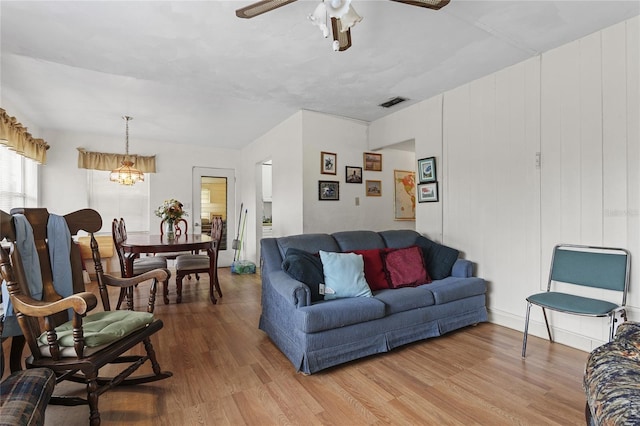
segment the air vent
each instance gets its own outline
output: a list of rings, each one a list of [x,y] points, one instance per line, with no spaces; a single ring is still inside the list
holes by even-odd
[[[384,108],[389,108],[394,106],[407,100],[409,100],[407,98],[399,97],[395,97],[379,105],[380,106]]]

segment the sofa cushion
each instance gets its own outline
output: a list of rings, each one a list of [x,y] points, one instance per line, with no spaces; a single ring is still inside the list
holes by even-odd
[[[414,243],[419,246],[423,251],[426,268],[430,276],[433,280],[437,280],[445,278],[451,275],[452,268],[459,255],[459,251],[455,249],[437,243],[430,240],[423,236],[418,236]]]
[[[386,276],[391,288],[412,287],[432,282],[425,268],[422,251],[419,247],[415,246],[388,251],[381,253]]]
[[[335,240],[331,235],[323,234],[302,234],[298,235],[277,238],[277,243],[283,260],[289,248],[295,248],[312,253],[316,253],[320,250],[331,252],[339,252],[341,251]]]
[[[390,288],[385,272],[381,255],[381,253],[387,249],[373,249],[369,250],[354,250],[351,252],[362,255],[364,263],[364,272],[365,278],[369,286],[372,291]]]
[[[317,256],[308,252],[294,248],[289,248],[282,263],[282,269],[291,277],[307,285],[311,292],[311,301],[316,302],[324,299],[324,297],[319,291],[320,284],[324,283],[324,274],[321,259]]]
[[[435,301],[432,293],[424,286],[419,287],[407,287],[395,289],[386,289],[375,292],[374,297],[383,302],[386,306],[386,314],[389,315],[418,308],[434,305]]]
[[[387,248],[404,248],[415,244],[416,238],[421,235],[414,230],[404,229],[399,229],[393,230],[380,231],[379,234],[384,241]]]
[[[484,279],[476,277],[465,278],[447,277],[447,278],[435,281],[430,284],[426,284],[419,287],[429,290],[433,295],[436,304],[444,304],[453,301],[479,295],[486,293],[486,283]]]
[[[340,251],[345,252],[360,250],[380,249],[386,247],[384,241],[378,232],[368,231],[360,230],[362,231],[345,231],[333,233],[332,235],[340,248]]]
[[[320,302],[316,304],[296,309],[295,314],[295,327],[306,333],[312,333],[329,330],[382,318],[385,316],[385,304],[373,297],[361,297],[357,298],[346,298]]]
[[[321,251],[319,251],[322,262],[324,274],[325,293],[324,298],[327,300],[339,298],[358,297],[371,297],[372,294],[364,275],[364,264],[363,257],[354,253],[336,253]]]

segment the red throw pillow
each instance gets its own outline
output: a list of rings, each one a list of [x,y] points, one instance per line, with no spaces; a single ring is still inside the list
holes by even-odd
[[[352,252],[363,256],[364,264],[364,272],[365,278],[369,286],[372,291],[390,288],[384,269],[381,253],[387,249],[371,249],[369,250],[355,250]]]
[[[391,288],[409,287],[413,287],[432,282],[425,267],[422,250],[416,246],[409,247],[381,253],[383,264],[387,278]]]

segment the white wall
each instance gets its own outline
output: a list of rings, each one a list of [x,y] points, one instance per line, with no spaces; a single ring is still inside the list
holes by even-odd
[[[192,168],[196,166],[238,169],[238,151],[198,146],[188,146],[157,141],[134,139],[130,138],[130,152],[141,155],[156,155],[156,165],[157,173],[148,175],[150,182],[150,194],[149,221],[152,230],[156,229],[160,221],[153,212],[166,198],[174,198],[183,202],[189,214],[187,219],[191,228],[193,219],[192,208]],[[42,198],[41,205],[47,207],[52,212],[62,214],[88,207],[88,198],[86,170],[77,168],[77,147],[82,147],[89,151],[110,152],[124,152],[124,140],[102,135],[47,131],[44,137],[51,147],[47,154],[47,164],[42,167]],[[199,191],[194,195],[199,197]]]
[[[417,173],[417,160],[429,157],[435,157],[437,176],[441,176],[444,171],[442,161],[442,106],[443,96],[441,95],[411,106],[371,123],[369,130],[369,143],[370,149],[380,149],[386,146],[410,140],[414,141],[415,153],[410,163],[402,166]],[[435,241],[443,242],[442,225],[443,218],[442,211],[443,203],[430,203],[417,204],[415,228]],[[440,185],[444,182],[440,179]]]
[[[560,242],[622,246],[632,252],[632,271],[640,269],[640,104],[639,17],[632,19],[450,91],[370,124],[371,146],[383,146],[383,142],[415,139],[417,158],[436,155],[442,202],[418,205],[417,230],[431,236],[441,232],[444,243],[462,250],[465,256],[476,263],[478,275],[488,280],[488,303],[491,321],[521,330],[524,324],[525,297],[546,287],[552,245]],[[551,320],[556,341],[589,351],[606,340],[607,330],[606,320],[556,314]],[[640,274],[632,274],[628,306],[631,319],[640,319]],[[546,337],[540,308],[533,307],[530,333]],[[428,218],[437,217],[438,209],[442,209],[442,222],[433,224]],[[541,167],[535,165],[538,151],[541,155]]]
[[[368,124],[360,121],[303,110],[304,178],[304,233],[331,233],[339,231],[360,229],[375,230],[398,229],[414,229],[415,221],[394,221],[394,191],[393,174],[394,170],[413,170],[415,155],[409,152],[396,150],[382,150],[382,172],[363,171],[363,184],[346,183],[345,166],[363,167],[364,152],[369,151],[367,138]],[[318,196],[318,184],[320,180],[339,181],[339,201],[319,201]],[[323,151],[337,154],[336,175],[321,174],[320,159]],[[380,197],[367,197],[364,183],[366,179],[382,181],[382,193]],[[360,202],[356,206],[356,197]]]
[[[261,198],[261,176],[255,172],[261,170],[257,165],[268,159],[272,159],[272,216],[273,222],[272,235],[276,237],[303,233],[303,184],[302,111],[299,111],[242,150],[240,156],[241,169],[238,175],[239,183],[239,197],[248,211],[248,215],[247,226],[245,233],[246,259],[259,263],[259,239],[261,235],[261,207],[257,205],[257,200]]]

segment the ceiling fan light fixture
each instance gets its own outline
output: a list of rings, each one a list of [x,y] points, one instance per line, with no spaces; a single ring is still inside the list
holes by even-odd
[[[351,5],[348,10],[340,19],[341,32],[344,32],[348,30],[363,19],[360,15],[359,16]]]
[[[110,181],[129,186],[134,185],[135,183],[144,181],[144,173],[134,167],[134,162],[130,161],[129,156],[129,129],[128,124],[133,118],[129,116],[123,116],[126,122],[126,152],[125,157],[121,164],[121,166],[113,170],[110,174]]]
[[[327,38],[329,34],[329,30],[326,24],[327,20],[327,11],[324,2],[321,2],[316,8],[312,14],[308,15],[308,19],[315,25],[319,27],[322,33],[324,38]]]
[[[351,0],[326,0],[326,8],[328,15],[332,18],[336,18],[341,19],[344,15],[348,13],[351,4]]]

